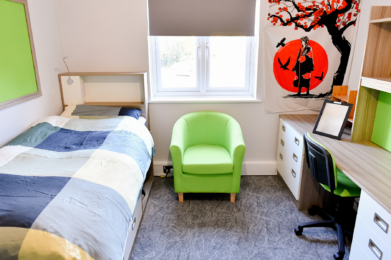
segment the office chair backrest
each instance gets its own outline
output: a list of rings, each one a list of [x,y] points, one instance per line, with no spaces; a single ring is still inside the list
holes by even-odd
[[[304,136],[304,142],[306,158],[309,169],[310,168],[312,175],[315,180],[321,184],[327,185],[330,189],[331,193],[333,193],[337,186],[336,179],[336,170],[334,162],[332,156],[328,150],[322,145],[312,139],[308,132]]]

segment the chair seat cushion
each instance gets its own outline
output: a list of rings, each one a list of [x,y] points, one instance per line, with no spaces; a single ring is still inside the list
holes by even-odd
[[[334,194],[341,197],[359,197],[361,192],[361,189],[343,173],[340,169],[336,168],[337,172],[337,187],[334,191]],[[330,190],[329,186],[322,184],[321,184],[324,188],[330,192]]]
[[[222,146],[214,145],[201,144],[199,145],[195,145],[187,148],[184,154],[183,165],[183,172],[193,174],[225,174],[233,172],[233,163],[230,155],[228,151]]]

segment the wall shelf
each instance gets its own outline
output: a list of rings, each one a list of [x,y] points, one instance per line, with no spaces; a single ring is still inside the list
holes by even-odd
[[[71,72],[70,75],[74,82],[70,86],[67,82],[69,75],[68,73],[59,74],[59,78],[62,102],[64,111],[66,106],[71,105],[83,104],[86,105],[107,106],[118,107],[137,108],[141,110],[141,115],[147,119],[147,126],[149,125],[148,120],[148,104],[149,100],[148,95],[148,85],[147,87],[148,78],[146,72]]]
[[[379,19],[371,20],[370,22],[371,24],[382,23],[391,23],[391,18],[382,18],[384,19]]]
[[[359,89],[352,133],[352,142],[372,142],[372,138],[379,97],[382,92],[391,93],[391,50],[390,46],[391,38],[391,6],[373,6],[372,8],[365,53],[361,78],[361,86]]]
[[[368,88],[375,89],[377,90],[386,92],[391,93],[391,77],[362,77],[362,81],[361,85]]]
[[[334,98],[340,101],[347,102],[348,102],[348,96],[346,95],[338,95],[334,96]]]

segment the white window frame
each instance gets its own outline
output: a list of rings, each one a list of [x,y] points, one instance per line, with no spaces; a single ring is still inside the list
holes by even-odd
[[[245,88],[234,88],[230,87],[224,88],[211,88],[209,85],[210,65],[209,58],[209,37],[196,37],[197,58],[196,59],[197,65],[196,78],[197,82],[195,88],[162,88],[161,81],[160,52],[159,41],[159,37],[153,36],[149,36],[150,54],[150,63],[151,76],[150,80],[151,84],[153,97],[176,97],[180,96],[189,97],[198,97],[221,96],[219,97],[233,96],[254,97],[256,86],[256,74],[257,62],[258,37],[248,37],[247,41],[246,56],[246,67]]]

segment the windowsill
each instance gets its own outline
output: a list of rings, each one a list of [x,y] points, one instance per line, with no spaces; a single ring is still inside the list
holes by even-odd
[[[189,103],[261,103],[262,101],[263,100],[251,97],[240,97],[236,98],[230,97],[221,97],[215,96],[217,97],[157,97],[153,98],[148,102],[151,104],[160,104],[169,103],[167,104],[176,103],[180,103],[184,104]]]

